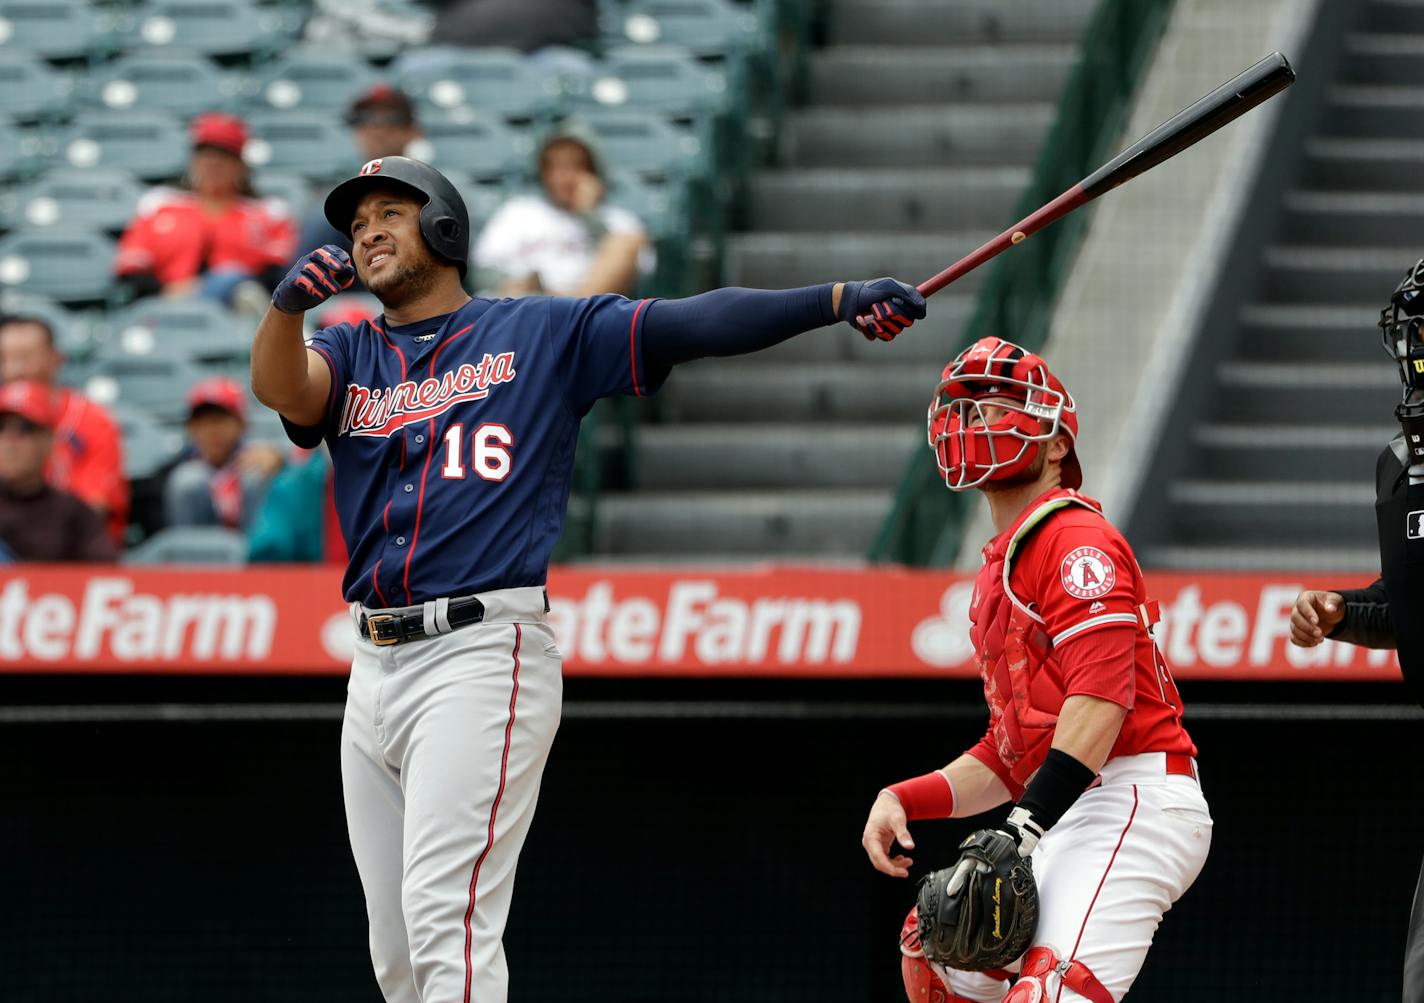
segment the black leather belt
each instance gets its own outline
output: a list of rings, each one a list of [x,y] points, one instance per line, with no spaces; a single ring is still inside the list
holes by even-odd
[[[425,616],[423,608],[403,613],[392,613],[362,614],[358,632],[377,646],[393,645],[428,636],[425,627]],[[482,622],[486,608],[478,598],[470,597],[449,601],[447,619],[451,629]]]

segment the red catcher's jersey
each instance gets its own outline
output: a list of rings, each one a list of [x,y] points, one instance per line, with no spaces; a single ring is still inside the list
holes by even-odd
[[[1142,573],[1126,540],[1102,515],[1099,503],[1073,491],[1056,489],[1031,502],[1013,525],[987,543],[971,606],[972,638],[990,712],[990,724],[984,739],[970,751],[999,775],[1016,797],[1047,755],[1063,700],[1076,693],[1096,696],[1129,709],[1109,758],[1148,752],[1197,753],[1181,722],[1182,702],[1170,673],[1150,634],[1151,613]],[[1123,644],[1122,657],[1102,659],[1100,640]]]

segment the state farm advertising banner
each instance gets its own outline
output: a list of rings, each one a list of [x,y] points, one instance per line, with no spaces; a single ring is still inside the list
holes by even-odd
[[[943,572],[906,569],[768,566],[734,570],[598,568],[555,568],[549,577],[550,617],[570,675],[600,676],[973,677],[967,617],[973,581]],[[349,611],[339,596],[339,571],[329,568],[249,567],[239,571],[11,566],[0,573],[0,670],[15,672],[98,672],[336,674],[345,672],[355,643]],[[1308,651],[1288,645],[1288,618],[1294,598],[1306,582],[1343,587],[1365,584],[1366,578],[1334,575],[1148,573],[1149,589],[1163,606],[1154,634],[1176,676],[1183,679],[1398,680],[1395,654],[1330,642]]]

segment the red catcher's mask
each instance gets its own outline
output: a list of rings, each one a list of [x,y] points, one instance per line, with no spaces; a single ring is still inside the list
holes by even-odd
[[[1066,433],[1075,444],[1078,427],[1075,403],[1060,381],[1049,370],[1043,359],[1012,343],[990,336],[967,348],[945,368],[928,411],[928,439],[941,475],[950,490],[961,491],[992,481],[1008,479],[1030,467],[1043,444]],[[1075,489],[1082,485],[1082,471],[1072,447],[1062,463],[1062,486]],[[1004,411],[991,423],[984,408],[986,402]]]

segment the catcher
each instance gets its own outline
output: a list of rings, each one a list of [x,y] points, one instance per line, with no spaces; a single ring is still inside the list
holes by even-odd
[[[1157,616],[1131,549],[1093,500],[1077,492],[1083,477],[1074,447],[1078,425],[1074,401],[1042,359],[1011,343],[988,337],[967,349],[945,368],[929,411],[929,441],[948,488],[984,492],[998,533],[986,546],[970,609],[971,635],[990,713],[985,737],[945,767],[882,789],[871,808],[861,842],[872,864],[885,874],[906,878],[913,860],[903,852],[914,848],[909,821],[972,816],[1015,801],[1002,827],[977,831],[964,842],[958,864],[925,877],[901,935],[902,976],[911,1003],[1020,1003],[1121,1000],[1133,985],[1162,916],[1195,880],[1207,856],[1213,823],[1198,782],[1194,745],[1181,724],[1182,706],[1174,681],[1150,634]]]

